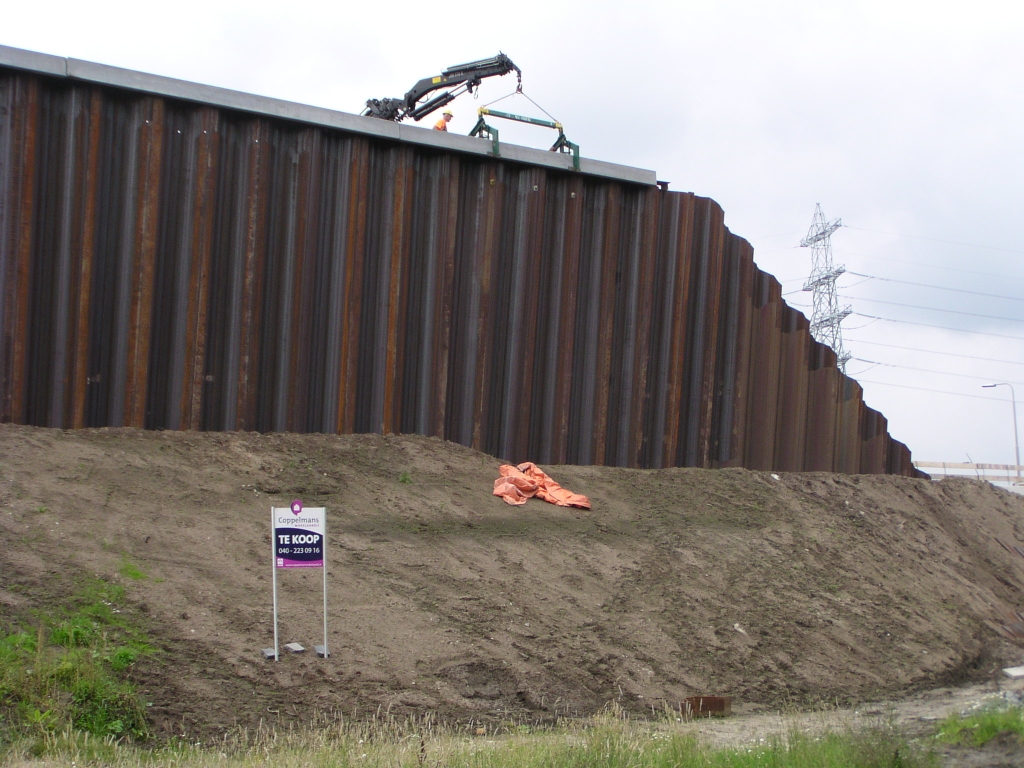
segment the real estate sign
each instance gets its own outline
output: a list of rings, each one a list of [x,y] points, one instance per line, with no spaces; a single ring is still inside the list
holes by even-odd
[[[316,508],[306,508],[298,501],[294,501],[290,507],[273,509],[274,560],[277,568],[319,568],[324,566],[324,544],[326,509],[322,507]]]
[[[324,658],[329,656],[327,634],[327,572],[325,555],[326,545],[326,507],[305,508],[301,500],[294,500],[289,507],[272,507],[272,555],[273,561],[272,574],[274,629],[274,648],[262,650],[265,657],[279,659],[278,595],[277,582],[277,570],[284,568],[321,568],[323,576],[323,626],[324,640],[322,646],[315,646],[316,653]]]

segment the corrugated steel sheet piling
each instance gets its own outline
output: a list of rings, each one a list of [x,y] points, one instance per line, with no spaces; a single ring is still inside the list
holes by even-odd
[[[126,426],[160,429],[415,433],[446,438],[510,460],[643,467],[685,466],[914,474],[908,450],[888,435],[885,417],[864,405],[860,386],[838,373],[832,352],[810,338],[806,317],[784,304],[778,282],[755,267],[751,246],[725,228],[723,210],[710,199],[659,189],[651,172],[584,159],[578,173],[562,155],[509,146],[496,159],[487,140],[456,136],[8,48],[0,48],[0,421],[63,428]]]

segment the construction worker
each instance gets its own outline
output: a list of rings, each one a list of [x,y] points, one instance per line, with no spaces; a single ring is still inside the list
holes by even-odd
[[[434,125],[434,130],[448,132],[447,124],[452,119],[453,115],[452,111],[449,109],[445,109],[442,114],[442,118]]]

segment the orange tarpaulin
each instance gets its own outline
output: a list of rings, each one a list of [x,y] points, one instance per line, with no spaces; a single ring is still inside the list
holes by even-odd
[[[543,500],[559,506],[569,506],[590,509],[591,505],[587,497],[567,490],[563,488],[532,462],[526,462],[517,466],[503,465],[499,468],[500,476],[494,483],[493,495],[499,496],[510,505],[524,504],[527,499],[535,495]]]

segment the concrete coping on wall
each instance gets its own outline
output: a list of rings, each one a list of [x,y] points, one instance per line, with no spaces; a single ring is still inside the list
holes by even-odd
[[[49,76],[61,77],[280,119],[327,127],[364,135],[479,156],[493,156],[490,139],[458,135],[278,99],[70,58],[66,58],[0,45],[0,66],[29,71]],[[653,187],[657,183],[654,171],[585,158],[580,159],[580,173]],[[561,170],[571,171],[572,159],[570,155],[503,143],[500,148],[502,160]]]

